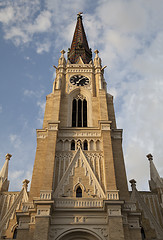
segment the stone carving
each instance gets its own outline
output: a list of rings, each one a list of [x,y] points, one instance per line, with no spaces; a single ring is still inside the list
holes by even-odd
[[[80,216],[75,216],[73,220],[73,222],[77,224],[77,223],[81,224],[79,223],[85,223],[86,219],[86,217]]]
[[[81,148],[82,150],[82,145],[81,140],[78,140],[77,143],[77,149]]]
[[[49,124],[48,127],[49,130],[58,130],[58,124]]]
[[[74,99],[78,99],[76,100],[80,99],[82,100],[86,99],[82,94],[78,94]]]
[[[47,137],[47,131],[46,130],[42,131],[43,130],[37,130],[37,138],[42,138],[43,139]]]

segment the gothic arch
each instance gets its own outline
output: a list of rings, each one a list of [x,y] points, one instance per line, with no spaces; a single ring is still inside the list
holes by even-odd
[[[86,190],[84,185],[80,182],[79,182],[75,184],[73,190],[74,188],[74,192],[76,192],[77,188],[80,187],[84,193],[85,189]]]
[[[87,127],[91,127],[92,125],[92,110],[91,95],[90,91],[89,91],[86,89],[80,88],[78,88],[74,90],[68,95],[68,116],[67,114],[68,118],[67,117],[68,121],[67,123],[68,127],[72,127],[72,103],[73,99],[79,95],[81,95],[86,99],[87,103]]]
[[[98,234],[94,232],[89,229],[90,230],[83,228],[74,228],[76,229],[71,229],[63,233],[59,236],[58,236],[56,240],[102,240],[102,238],[98,236]]]

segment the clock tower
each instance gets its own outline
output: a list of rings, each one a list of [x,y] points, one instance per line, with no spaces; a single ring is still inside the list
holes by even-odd
[[[23,204],[23,212],[17,212],[17,217],[19,224],[17,231],[17,239],[50,240],[68,240],[72,239],[81,240],[87,239],[94,240],[118,240],[141,239],[139,221],[139,214],[136,210],[135,203],[130,201],[122,149],[122,129],[117,129],[113,103],[113,97],[107,91],[106,82],[104,78],[104,70],[106,66],[103,67],[97,50],[95,50],[95,56],[92,60],[92,52],[88,44],[82,21],[81,12],[77,17],[77,22],[71,46],[68,52],[66,62],[63,49],[58,62],[58,66],[54,66],[56,70],[56,77],[53,86],[52,92],[46,97],[46,105],[43,124],[43,128],[37,130],[37,147],[30,192],[29,193],[29,201]]]

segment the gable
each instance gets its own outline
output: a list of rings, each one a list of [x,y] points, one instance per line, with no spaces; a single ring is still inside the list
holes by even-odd
[[[54,193],[54,197],[59,197],[63,196],[70,197],[75,197],[75,192],[77,188],[77,186],[80,186],[84,194],[83,197],[93,197],[104,198],[106,197],[104,192],[94,173],[91,168],[88,162],[86,157],[81,148],[79,148],[76,152],[69,165],[63,176],[60,181]]]

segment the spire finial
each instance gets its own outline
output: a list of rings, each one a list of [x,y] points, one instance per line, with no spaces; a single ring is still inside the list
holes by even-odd
[[[64,55],[65,51],[63,49],[59,52],[63,55]]]
[[[8,153],[5,155],[6,159],[7,160],[11,160],[9,159],[13,156],[12,155]]]
[[[131,179],[129,182],[131,183],[131,186],[132,190],[136,189],[136,183],[135,179]]]
[[[152,159],[153,161],[153,157],[151,153],[150,153],[147,155],[146,156],[150,162]]]
[[[26,179],[24,179],[23,182],[23,189],[24,187],[27,191],[28,185],[30,181]]]
[[[83,12],[79,12],[77,15],[77,18],[82,18],[82,16]]]
[[[93,52],[95,53],[95,58],[96,58],[100,57],[98,55],[99,51],[97,49]]]

